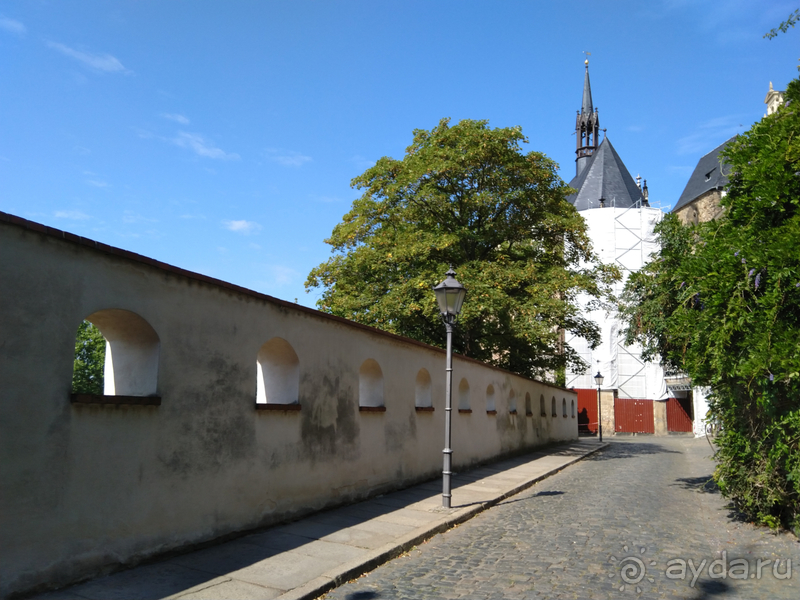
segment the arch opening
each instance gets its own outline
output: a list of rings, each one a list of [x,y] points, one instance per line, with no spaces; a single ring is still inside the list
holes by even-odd
[[[495,397],[495,390],[493,385],[488,385],[486,392],[486,412],[496,412]]]
[[[415,387],[415,407],[422,408],[432,408],[432,387],[430,373],[424,368],[419,370],[416,378]]]
[[[359,370],[359,406],[364,407],[384,407],[384,380],[382,371],[378,362],[373,359],[367,359],[362,364]]]
[[[257,381],[256,404],[280,404],[287,405],[299,403],[299,358],[290,343],[281,337],[273,337],[260,347],[257,357]]]
[[[160,340],[152,326],[143,318],[137,314],[123,309],[106,309],[90,314],[85,320],[96,328],[105,340],[105,358],[103,368],[103,396],[157,396],[158,369],[160,346]]]
[[[459,400],[458,409],[460,411],[471,411],[470,404],[470,387],[468,382],[466,378],[462,378],[459,384],[458,391],[458,396]]]

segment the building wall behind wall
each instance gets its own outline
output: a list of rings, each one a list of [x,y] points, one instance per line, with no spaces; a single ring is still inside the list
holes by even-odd
[[[711,189],[677,211],[676,214],[680,220],[684,225],[705,222],[715,219],[721,214],[723,209],[720,204],[722,196],[722,190]]]
[[[0,406],[0,595],[68,582],[113,566],[352,501],[433,477],[441,470],[444,423],[444,353],[437,349],[329,316],[116,251],[0,220],[0,379],[3,391]],[[471,413],[453,411],[454,466],[460,468],[551,442],[577,439],[577,419],[561,414],[561,401],[577,401],[574,393],[459,357],[454,358],[454,390],[466,379]],[[75,337],[80,321],[95,312],[110,309],[128,310],[145,320],[158,336],[157,406],[74,404],[69,402]],[[264,343],[278,336],[289,344],[299,359],[297,393],[301,410],[255,410],[257,358]],[[382,373],[384,410],[359,411],[359,371],[368,359],[377,362]],[[509,411],[511,393],[520,407],[529,393],[535,408],[541,396],[558,398],[558,416]],[[420,369],[430,373],[433,411],[414,408]],[[486,390],[493,386],[497,415],[486,414]]]

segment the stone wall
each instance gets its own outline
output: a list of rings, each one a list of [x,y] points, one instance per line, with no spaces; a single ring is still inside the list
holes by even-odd
[[[0,595],[65,583],[118,566],[391,490],[437,476],[442,467],[445,356],[441,350],[0,213],[0,380],[3,384],[0,408]],[[552,442],[577,439],[576,393],[519,376],[458,356],[454,361],[453,461],[457,469]],[[109,341],[104,396],[70,396],[76,329],[88,317]],[[556,415],[539,407],[557,405]]]
[[[723,195],[723,190],[712,189],[706,192],[688,204],[676,211],[677,216],[684,225],[705,222],[715,219],[721,214],[724,209],[720,205],[720,201]]]

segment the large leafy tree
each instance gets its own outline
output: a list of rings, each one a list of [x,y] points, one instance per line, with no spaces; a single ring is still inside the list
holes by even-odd
[[[433,289],[451,264],[468,292],[454,340],[455,350],[521,374],[546,378],[564,370],[583,367],[579,356],[560,342],[563,329],[598,343],[598,327],[583,315],[575,299],[582,293],[599,302],[618,275],[617,269],[596,264],[583,219],[564,198],[570,190],[556,173],[557,165],[540,152],[522,153],[520,144],[527,142],[519,127],[490,129],[486,121],[465,120],[451,127],[447,118],[430,131],[417,129],[402,161],[385,157],[351,183],[363,192],[326,242],[332,246],[334,256],[311,271],[305,287],[323,289],[317,306],[324,311],[438,346],[444,345],[444,327],[440,324]]]
[[[800,291],[800,80],[794,80],[786,91],[786,105],[742,134],[727,149],[724,157],[732,169],[722,219],[689,228],[682,227],[673,216],[664,220],[659,229],[663,248],[653,262],[627,282],[622,311],[628,321],[628,341],[641,341],[651,354],[660,354],[667,364],[685,369],[696,385],[709,386],[712,392],[711,416],[722,422],[723,430],[718,443],[716,478],[720,486],[751,517],[766,524],[792,526],[800,531]]]

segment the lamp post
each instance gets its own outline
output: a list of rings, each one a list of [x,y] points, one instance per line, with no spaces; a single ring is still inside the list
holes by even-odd
[[[603,383],[604,379],[599,370],[594,377],[597,385],[598,395],[598,421],[599,441],[602,442],[602,419],[601,396],[601,387]]]
[[[451,507],[451,472],[452,463],[451,434],[452,394],[452,333],[466,294],[466,288],[455,279],[455,273],[450,266],[445,280],[433,288],[440,308],[440,315],[446,327],[447,341],[446,360],[445,437],[445,447],[443,451],[443,482],[442,505],[445,509]]]

